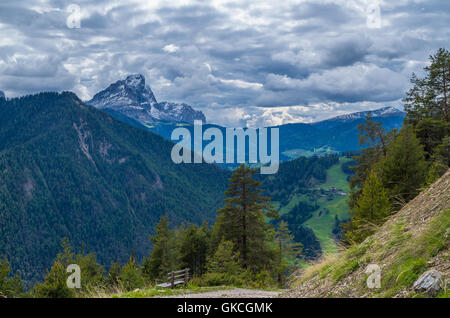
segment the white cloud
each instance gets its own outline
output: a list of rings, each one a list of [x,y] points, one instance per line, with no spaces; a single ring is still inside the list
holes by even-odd
[[[207,2],[190,0],[170,1],[133,0],[127,3],[117,0],[78,0],[82,13],[81,29],[69,29],[66,25],[67,13],[66,8],[73,0],[3,0],[0,4],[0,89],[13,96],[47,90],[72,90],[85,99],[130,73],[143,73],[158,99],[185,102],[205,112],[209,121],[233,125],[261,125],[316,120],[350,111],[365,110],[370,107],[392,104],[397,107],[409,84],[408,78],[412,72],[420,73],[430,54],[440,47],[449,47],[450,1],[421,0],[381,1],[382,27],[376,30],[366,26],[366,0],[288,0],[276,3],[271,0],[215,0]]]
[[[177,52],[180,48],[177,46],[173,44],[168,44],[170,45],[167,45],[163,47],[163,51],[167,52],[168,53],[173,53]]]
[[[249,89],[261,89],[263,86],[263,84],[259,83],[247,82],[243,80],[237,79],[226,79],[214,77],[213,75],[209,75],[212,79],[220,82],[227,85],[233,86],[238,88]]]

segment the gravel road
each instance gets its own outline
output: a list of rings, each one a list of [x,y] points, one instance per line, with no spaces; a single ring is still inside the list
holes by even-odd
[[[256,290],[236,288],[235,289],[225,290],[220,290],[201,293],[183,294],[179,295],[167,296],[161,298],[273,298],[277,297],[282,291],[272,291]]]

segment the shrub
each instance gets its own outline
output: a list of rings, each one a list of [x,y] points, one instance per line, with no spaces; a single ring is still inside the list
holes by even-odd
[[[244,285],[246,283],[245,282],[240,276],[231,274],[223,273],[211,272],[207,272],[202,278],[199,284],[199,285],[208,286],[235,286],[239,287]]]
[[[139,267],[137,267],[135,261],[134,257],[131,257],[128,263],[124,265],[119,276],[119,280],[121,287],[127,291],[134,290],[132,289],[144,287],[145,283],[142,273]]]
[[[9,277],[10,273],[10,268],[8,260],[7,261],[6,257],[2,260],[0,257],[0,298],[7,297],[5,298],[12,297],[16,297],[20,295],[23,291],[22,283],[19,275],[15,275],[15,276],[11,278]]]

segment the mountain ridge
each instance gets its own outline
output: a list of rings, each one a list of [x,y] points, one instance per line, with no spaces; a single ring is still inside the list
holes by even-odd
[[[293,123],[271,127],[274,128],[279,128],[280,152],[280,159],[283,161],[294,159],[300,156],[308,156],[321,155],[327,153],[332,153],[358,150],[361,148],[357,137],[358,129],[358,125],[364,122],[366,118],[360,114],[375,113],[373,120],[382,124],[386,130],[397,129],[401,128],[405,115],[403,112],[397,110],[386,113],[386,108],[382,108],[378,110],[363,112],[358,112],[359,116],[350,120],[335,119],[331,118],[325,121],[314,123]],[[155,132],[170,141],[172,131],[179,126],[169,122],[156,122],[151,126],[142,126],[139,128]],[[226,127],[209,123],[202,126],[204,130],[211,127],[220,129],[225,136]],[[131,122],[109,110],[110,114],[123,121]],[[182,126],[187,129],[193,134],[193,124],[187,124]]]
[[[355,112],[350,113],[333,117],[323,120],[316,122],[311,123],[315,124],[328,121],[337,121],[339,120],[344,121],[358,119],[364,119],[369,113],[374,117],[380,117],[397,116],[406,114],[402,111],[394,107],[390,106],[385,106],[387,107],[384,107],[372,110]]]

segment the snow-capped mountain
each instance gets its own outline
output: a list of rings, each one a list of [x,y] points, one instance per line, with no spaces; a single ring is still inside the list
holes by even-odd
[[[160,102],[154,107],[153,111],[155,115],[154,116],[162,120],[171,121],[192,123],[196,120],[200,120],[204,123],[206,122],[206,118],[204,114],[200,111],[196,111],[190,106],[184,103]]]
[[[378,117],[399,116],[403,116],[404,114],[405,113],[393,107],[387,106],[389,107],[384,107],[376,110],[368,111],[357,112],[343,115],[334,117],[330,119],[324,120],[325,121],[339,121],[343,122],[348,121],[352,121],[358,119],[365,119],[368,114],[368,113],[372,113],[372,117]]]
[[[161,120],[175,122],[182,122],[193,123],[194,120],[201,120],[206,123],[206,118],[202,112],[194,110],[191,106],[183,103],[176,103],[164,102],[158,103],[150,87],[146,85],[144,76],[140,74],[129,75],[125,80],[120,80],[112,84],[104,90],[96,94],[91,100],[86,103],[100,109],[111,109],[133,119],[145,124],[152,123],[156,120]]]
[[[315,127],[319,129],[328,129],[344,125],[350,125],[353,123],[357,124],[365,120],[366,117],[370,112],[375,121],[386,123],[395,123],[394,127],[399,123],[403,122],[403,118],[405,117],[405,113],[393,107],[385,107],[379,109],[368,111],[357,112],[338,116],[325,120],[311,124]]]
[[[0,99],[5,99],[6,98],[4,92],[2,91],[0,91]]]

